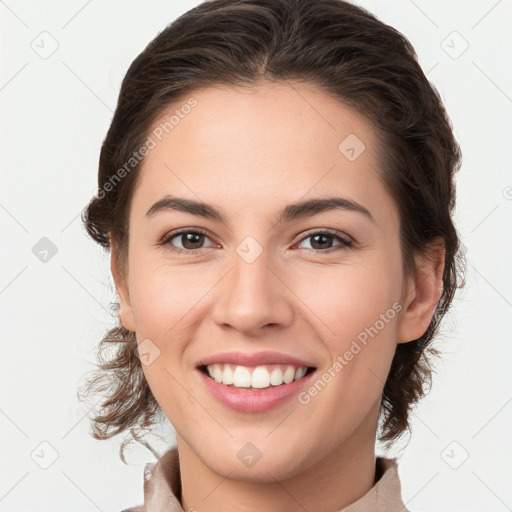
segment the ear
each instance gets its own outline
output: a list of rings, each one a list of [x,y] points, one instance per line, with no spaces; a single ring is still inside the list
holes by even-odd
[[[119,319],[122,326],[130,331],[136,332],[133,312],[131,307],[127,281],[124,270],[121,265],[119,257],[119,251],[114,237],[110,236],[111,263],[111,270],[114,280],[119,301]]]
[[[444,242],[440,237],[429,244],[425,253],[415,258],[417,270],[415,275],[408,277],[405,287],[402,313],[398,324],[397,343],[404,343],[418,339],[426,332],[433,316],[436,305],[443,291],[442,279],[445,261],[445,249]]]

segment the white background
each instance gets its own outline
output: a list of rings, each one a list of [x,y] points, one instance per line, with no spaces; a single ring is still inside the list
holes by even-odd
[[[94,368],[96,346],[105,331],[115,323],[109,308],[115,297],[106,254],[86,235],[78,216],[94,192],[100,146],[110,122],[122,78],[132,60],[160,30],[199,1],[33,1],[7,0],[0,2],[1,38],[0,104],[1,108],[1,182],[0,201],[1,245],[0,305],[1,309],[0,511],[117,511],[143,502],[142,479],[143,463],[156,460],[145,448],[133,448],[126,466],[117,457],[121,438],[100,442],[90,438],[86,407],[77,401],[76,390],[82,376]],[[415,46],[424,71],[442,95],[463,153],[463,165],[458,177],[457,225],[468,252],[467,288],[458,295],[436,346],[445,352],[430,393],[415,410],[412,438],[397,445],[389,455],[398,457],[404,502],[412,511],[512,511],[510,456],[512,452],[512,338],[510,333],[512,313],[512,171],[512,90],[511,51],[512,1],[359,0],[359,4],[405,34]],[[44,264],[31,250],[42,237],[49,237],[58,252]],[[35,449],[44,463],[56,449],[59,458],[47,469],[42,469],[31,455]],[[57,50],[45,60],[31,46],[51,48],[51,37],[59,44]],[[161,453],[174,441],[171,429],[155,445]]]

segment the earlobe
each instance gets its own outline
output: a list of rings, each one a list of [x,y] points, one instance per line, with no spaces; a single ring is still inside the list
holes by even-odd
[[[418,255],[416,259],[416,275],[409,278],[403,302],[404,308],[398,325],[397,342],[404,343],[418,339],[425,333],[432,319],[435,309],[443,290],[443,283],[442,279],[445,261],[445,248],[442,239],[435,239],[429,246],[425,254]]]
[[[111,270],[114,280],[119,301],[119,321],[123,327],[133,332],[136,332],[132,308],[131,306],[127,281],[120,261],[118,248],[112,236],[110,240],[111,259]]]

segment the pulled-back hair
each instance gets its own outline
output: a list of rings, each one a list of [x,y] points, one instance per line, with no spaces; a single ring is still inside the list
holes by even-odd
[[[432,359],[441,353],[431,345],[441,320],[449,308],[457,288],[463,285],[464,256],[459,252],[459,239],[452,217],[455,201],[454,175],[461,163],[460,151],[439,94],[423,73],[412,45],[403,35],[362,8],[341,0],[214,0],[203,2],[178,18],[157,35],[131,64],[123,80],[114,116],[101,148],[98,177],[98,192],[84,211],[83,220],[91,237],[107,249],[115,242],[121,261],[127,256],[128,210],[142,161],[134,157],[145,142],[154,123],[173,106],[184,102],[199,88],[222,85],[251,88],[265,81],[280,83],[300,82],[311,85],[338,100],[366,118],[374,129],[379,143],[379,172],[400,213],[400,239],[405,273],[414,273],[414,255],[424,254],[429,243],[440,237],[445,245],[445,264],[442,276],[443,290],[428,329],[419,339],[398,344],[384,388],[381,402],[379,439],[389,446],[408,430],[410,409],[424,395],[431,383]],[[135,334],[118,325],[106,334],[98,348],[99,368],[83,389],[83,395],[99,392],[103,394],[101,409],[91,420],[93,438],[106,439],[128,430],[135,436],[153,425],[162,413],[149,387],[137,356]]]

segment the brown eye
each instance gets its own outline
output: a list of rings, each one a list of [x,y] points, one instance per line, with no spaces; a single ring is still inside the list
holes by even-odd
[[[201,231],[195,230],[181,230],[183,231],[171,233],[165,236],[161,243],[163,245],[167,247],[172,251],[177,253],[190,251],[196,251],[205,248],[203,245],[205,240],[209,240],[206,234]]]
[[[195,249],[200,248],[204,241],[205,235],[193,232],[181,234],[178,236],[182,243],[182,246],[186,249]]]
[[[331,233],[327,231],[319,232],[312,233],[302,239],[301,243],[306,240],[311,239],[310,245],[312,250],[323,252],[331,252],[330,249],[334,250],[338,247],[339,248],[351,247],[353,245],[351,241],[342,236],[337,232]],[[342,243],[333,247],[333,240],[337,240]]]

